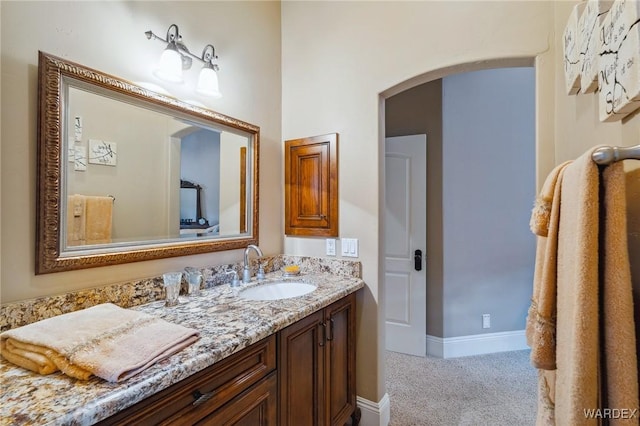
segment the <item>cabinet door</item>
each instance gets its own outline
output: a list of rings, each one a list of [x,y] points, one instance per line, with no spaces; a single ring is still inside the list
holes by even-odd
[[[325,374],[326,391],[326,415],[332,425],[344,425],[356,408],[355,369],[356,354],[355,327],[355,294],[352,294],[324,309],[327,329],[327,354]]]
[[[279,362],[278,369],[280,376],[279,424],[285,426],[318,425],[324,424],[324,376],[325,330],[323,326],[323,312],[319,311],[280,331],[279,336]]]
[[[356,408],[355,369],[356,356],[355,347],[355,294],[351,294],[326,308],[280,331],[279,336],[279,357],[278,372],[280,376],[280,400],[279,405],[280,425],[302,425],[307,426],[344,425]]]
[[[309,138],[285,141],[285,234],[290,235],[319,236],[338,236],[338,190],[337,133]]]
[[[277,426],[277,377],[275,371],[271,375],[259,382],[243,393],[230,401],[225,405],[210,415],[196,423],[196,425],[235,426]]]

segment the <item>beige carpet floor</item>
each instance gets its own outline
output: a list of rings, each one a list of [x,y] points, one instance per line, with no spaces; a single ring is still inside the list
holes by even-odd
[[[387,374],[387,390],[390,400],[391,419],[390,426],[406,426],[410,425],[431,426],[466,425],[473,426],[523,426],[535,424],[537,371],[529,364],[529,351],[525,350],[451,359],[427,358],[415,357],[387,351],[385,359]]]

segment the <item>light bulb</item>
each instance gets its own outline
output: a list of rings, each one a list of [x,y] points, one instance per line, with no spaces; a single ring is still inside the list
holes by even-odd
[[[216,71],[210,66],[204,66],[200,72],[196,89],[196,92],[201,94],[207,96],[218,98],[222,96],[219,90],[218,81],[218,77]]]
[[[154,75],[164,81],[175,83],[183,83],[182,70],[182,58],[179,52],[172,45],[168,45],[166,49],[162,53],[158,67],[154,72]]]

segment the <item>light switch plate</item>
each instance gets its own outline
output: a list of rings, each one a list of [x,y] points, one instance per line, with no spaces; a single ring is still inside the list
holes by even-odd
[[[341,252],[342,256],[347,257],[358,257],[358,239],[354,238],[341,238]]]
[[[336,240],[334,239],[326,239],[326,255],[329,256],[336,256]]]

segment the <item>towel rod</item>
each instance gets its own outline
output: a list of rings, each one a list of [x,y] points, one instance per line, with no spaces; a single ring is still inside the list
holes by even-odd
[[[594,162],[600,165],[609,165],[615,162],[627,159],[636,159],[640,160],[640,144],[632,147],[613,147],[609,146],[596,149],[592,154],[592,158]]]

